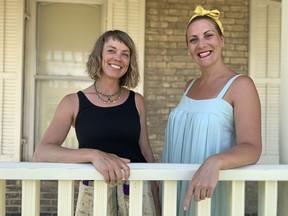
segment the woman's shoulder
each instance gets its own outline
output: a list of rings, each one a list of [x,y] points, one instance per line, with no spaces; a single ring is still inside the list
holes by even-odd
[[[184,89],[184,93],[190,85],[195,79],[191,79],[187,82],[186,83]]]
[[[77,101],[78,101],[78,95],[76,94],[78,94],[76,91],[75,93],[71,93],[67,94],[62,98],[61,103],[69,104],[74,103]]]
[[[140,114],[144,112],[145,112],[145,102],[144,97],[141,93],[137,92],[133,92],[135,93],[135,104],[137,109],[139,113]]]
[[[239,99],[243,98],[244,99],[248,97],[258,97],[258,95],[256,87],[254,82],[252,78],[247,75],[239,75],[233,82],[233,83],[230,88],[230,95],[235,99]]]
[[[239,90],[245,91],[245,86],[246,88],[249,87],[255,87],[254,81],[253,80],[250,76],[242,74],[239,74],[235,76],[239,76],[233,81],[233,85],[234,89]]]
[[[144,104],[144,97],[141,93],[132,91],[130,92],[134,92],[135,101],[136,105],[138,104],[142,105],[140,104]]]
[[[143,95],[141,93],[130,90],[132,93],[133,91],[135,95],[135,99],[144,99]]]
[[[79,105],[77,93],[71,93],[66,95],[65,95],[62,99],[58,105],[57,110],[55,111],[65,114],[71,113],[76,113],[78,109],[78,103]]]

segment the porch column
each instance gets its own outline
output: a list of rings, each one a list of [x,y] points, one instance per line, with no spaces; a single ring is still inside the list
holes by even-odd
[[[287,38],[288,32],[288,18],[287,14],[288,8],[288,0],[282,0],[281,19],[281,69],[280,93],[280,164],[288,164],[288,63],[287,59],[288,55],[288,42]],[[278,215],[283,216],[287,215],[288,209],[288,182],[279,182],[279,186],[278,209]]]

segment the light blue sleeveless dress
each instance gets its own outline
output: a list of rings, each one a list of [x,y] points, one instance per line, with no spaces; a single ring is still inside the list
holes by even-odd
[[[196,100],[186,97],[189,90],[194,83],[196,79],[193,80],[183,95],[180,102],[177,107],[172,110],[169,116],[167,124],[164,145],[162,163],[169,163],[201,164],[207,157],[227,150],[236,144],[233,108],[228,102],[222,99],[232,82],[241,75],[236,75],[229,80],[223,88],[217,97],[212,99]],[[217,186],[212,196],[212,205],[211,210],[214,216],[218,215],[223,216],[227,215],[227,184],[224,182],[218,182]],[[189,181],[182,181],[178,183],[177,204],[177,216],[194,215],[195,203],[193,199],[186,214],[183,210],[183,206],[185,195],[189,185]]]

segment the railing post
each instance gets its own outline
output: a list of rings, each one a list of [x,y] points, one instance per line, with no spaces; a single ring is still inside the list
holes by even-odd
[[[22,180],[22,216],[39,216],[40,214],[40,180]]]
[[[229,208],[229,212],[228,215],[235,216],[241,216],[245,215],[245,182],[243,181],[233,181],[228,183],[229,185],[229,196],[228,200],[230,200]]]
[[[206,199],[196,203],[196,213],[197,211],[196,215],[199,216],[210,216],[211,214],[211,198],[207,198],[209,199]]]
[[[58,183],[58,215],[69,216],[73,216],[74,214],[74,181],[72,180],[59,180]]]
[[[258,215],[261,216],[276,216],[277,214],[277,206],[278,186],[278,182],[276,181],[260,181],[258,187],[259,190],[258,195]]]
[[[137,216],[141,216],[142,214],[142,210],[143,192],[143,181],[139,180],[134,180],[129,182],[129,189],[130,187],[129,196],[129,215]]]
[[[6,215],[6,206],[5,208],[6,200],[6,180],[0,180],[0,215]]]
[[[96,181],[95,179],[94,184],[94,197],[93,212],[93,216],[106,216],[107,214],[107,205],[108,207],[107,200],[107,196],[108,192],[107,183],[104,181]]]
[[[165,216],[176,216],[177,208],[177,181],[163,181],[163,192],[162,197],[163,202],[162,215]]]
[[[278,182],[278,201],[277,216],[287,216],[288,206],[288,182],[286,181],[280,181],[282,182]]]

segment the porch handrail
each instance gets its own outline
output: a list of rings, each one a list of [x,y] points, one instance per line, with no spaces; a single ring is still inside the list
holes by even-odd
[[[8,163],[0,163],[0,196],[0,215],[5,215],[5,190],[6,180],[22,180],[22,215],[33,216],[39,215],[40,203],[40,180],[58,180],[58,215],[73,215],[74,205],[73,200],[74,189],[73,184],[75,180],[94,180],[94,192],[99,198],[94,206],[94,215],[105,215],[107,212],[103,206],[107,206],[107,202],[103,197],[107,197],[107,186],[101,174],[90,164],[58,163],[36,163],[30,162]],[[278,181],[288,181],[288,165],[270,164],[257,164],[244,167],[226,170],[221,170],[219,176],[219,181],[228,181],[230,188],[229,203],[230,215],[244,215],[245,199],[245,181],[259,181],[258,191],[259,195],[258,204],[258,215],[265,215],[270,216],[277,215],[277,205]],[[190,180],[198,168],[199,164],[192,164],[134,163],[129,164],[131,170],[130,179],[130,198],[129,211],[130,215],[141,215],[142,201],[142,184],[144,180],[156,180],[163,181],[163,215],[168,216],[176,215],[176,201],[177,181],[182,180]],[[210,198],[198,203],[197,208],[198,215],[209,215],[211,205]]]
[[[72,179],[77,180],[103,180],[102,175],[96,171],[92,164],[59,163],[47,163],[25,162],[0,162],[0,179],[4,180],[7,179],[11,180],[16,179],[31,180],[68,180]],[[131,172],[129,180],[191,180],[191,178],[199,167],[199,164],[178,164],[156,163],[130,163],[129,165]],[[288,181],[288,164],[257,164],[226,170],[221,170],[219,176],[219,181],[235,181],[239,180],[246,181],[267,181],[271,180],[284,181]]]

